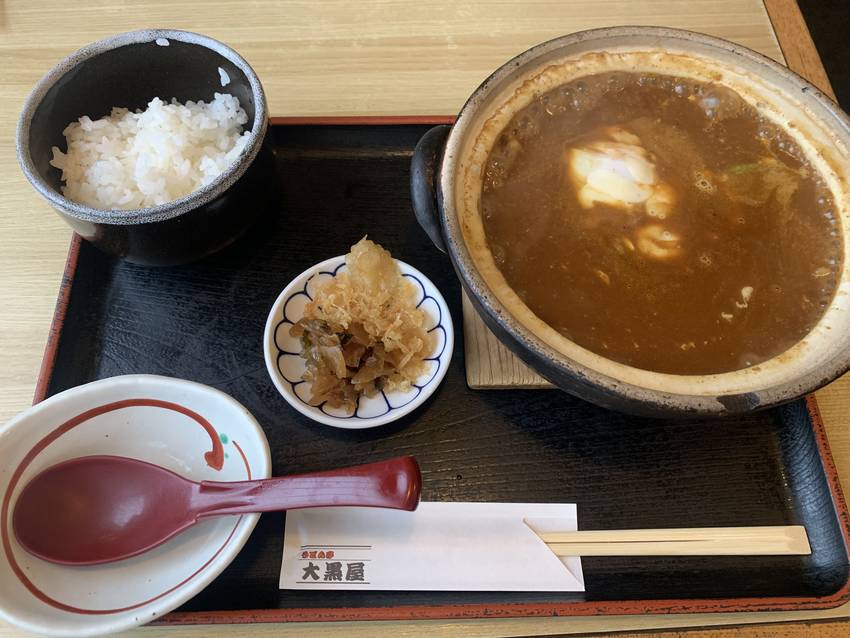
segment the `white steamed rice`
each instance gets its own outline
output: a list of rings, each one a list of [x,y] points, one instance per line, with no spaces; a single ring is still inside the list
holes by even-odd
[[[66,154],[54,146],[51,165],[62,170],[63,194],[69,199],[101,209],[134,209],[162,204],[185,196],[211,182],[234,162],[246,147],[250,133],[241,131],[248,118],[237,97],[216,93],[210,103],[188,101],[182,105],[174,99],[168,104],[157,98],[150,101],[146,110],[133,113],[123,108],[113,108],[110,116],[95,120],[85,116],[70,124],[64,131],[68,149]]]

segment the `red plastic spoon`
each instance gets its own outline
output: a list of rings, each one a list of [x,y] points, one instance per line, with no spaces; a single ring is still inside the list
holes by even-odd
[[[66,565],[91,565],[121,560],[148,551],[209,516],[250,513],[325,506],[360,506],[415,510],[419,501],[422,477],[414,457],[402,457],[370,464],[322,472],[242,482],[193,482],[159,466],[133,459],[114,456],[90,456],[73,459],[53,466],[38,474],[22,491],[13,511],[13,528],[18,541],[29,552],[45,560]]]

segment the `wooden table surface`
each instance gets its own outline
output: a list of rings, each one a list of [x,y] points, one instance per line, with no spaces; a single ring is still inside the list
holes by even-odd
[[[0,422],[8,419],[30,404],[71,232],[27,184],[18,167],[14,149],[15,124],[22,102],[34,83],[61,58],[84,44],[119,32],[148,27],[173,27],[206,33],[235,47],[252,65],[265,85],[272,115],[454,114],[481,80],[504,61],[532,45],[572,31],[616,24],[649,24],[693,29],[733,40],[786,63],[826,90],[830,88],[794,0],[757,0],[659,0],[640,2],[608,0],[451,2],[374,0],[364,3],[347,1],[123,0],[0,0],[0,356]],[[777,622],[786,624],[693,631],[687,635],[702,638],[809,635],[822,637],[850,635],[850,604],[834,610],[755,614],[713,614],[666,616],[404,622],[142,628],[129,632],[142,638],[169,638],[223,636],[453,636],[519,636],[663,629]],[[850,416],[850,377],[845,377],[817,394],[843,486],[850,486],[850,431],[844,425]],[[23,632],[0,624],[0,638],[23,636]],[[648,635],[673,636],[680,633],[652,632]]]

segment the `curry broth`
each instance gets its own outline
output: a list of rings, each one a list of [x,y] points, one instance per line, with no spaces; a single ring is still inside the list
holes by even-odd
[[[784,351],[804,337],[823,315],[835,292],[843,254],[831,193],[791,140],[730,89],[666,76],[613,72],[581,78],[542,95],[514,116],[498,139],[487,161],[480,202],[483,223],[491,254],[508,283],[532,311],[567,338],[592,351],[619,362],[652,371],[679,374],[705,374],[727,372],[755,365]]]

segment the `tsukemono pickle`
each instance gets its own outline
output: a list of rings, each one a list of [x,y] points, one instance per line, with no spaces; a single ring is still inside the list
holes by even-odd
[[[656,27],[619,27],[572,34],[534,47],[502,66],[471,95],[452,128],[433,129],[420,141],[412,166],[414,207],[429,236],[448,251],[474,307],[494,333],[528,364],[559,387],[607,407],[651,415],[743,413],[791,400],[839,376],[850,367],[850,274],[846,257],[850,200],[850,119],[812,85],[774,62],[734,44],[700,34]],[[428,174],[437,176],[429,194]]]
[[[196,260],[231,244],[273,205],[274,157],[267,139],[268,111],[262,84],[250,66],[235,50],[207,36],[179,30],[153,29],[121,34],[87,45],[57,63],[36,85],[24,105],[17,127],[17,152],[21,168],[32,185],[80,236],[106,251],[138,263],[165,266]]]
[[[310,403],[315,406],[326,403],[331,407],[354,411],[360,394],[371,398],[380,391],[409,391],[413,383],[427,370],[425,360],[433,351],[433,337],[425,329],[425,312],[416,305],[416,289],[414,284],[402,275],[397,264],[387,250],[363,237],[345,257],[347,269],[318,287],[304,309],[303,317],[292,326],[289,334],[300,339],[302,355],[307,362],[303,379],[311,383]]]

